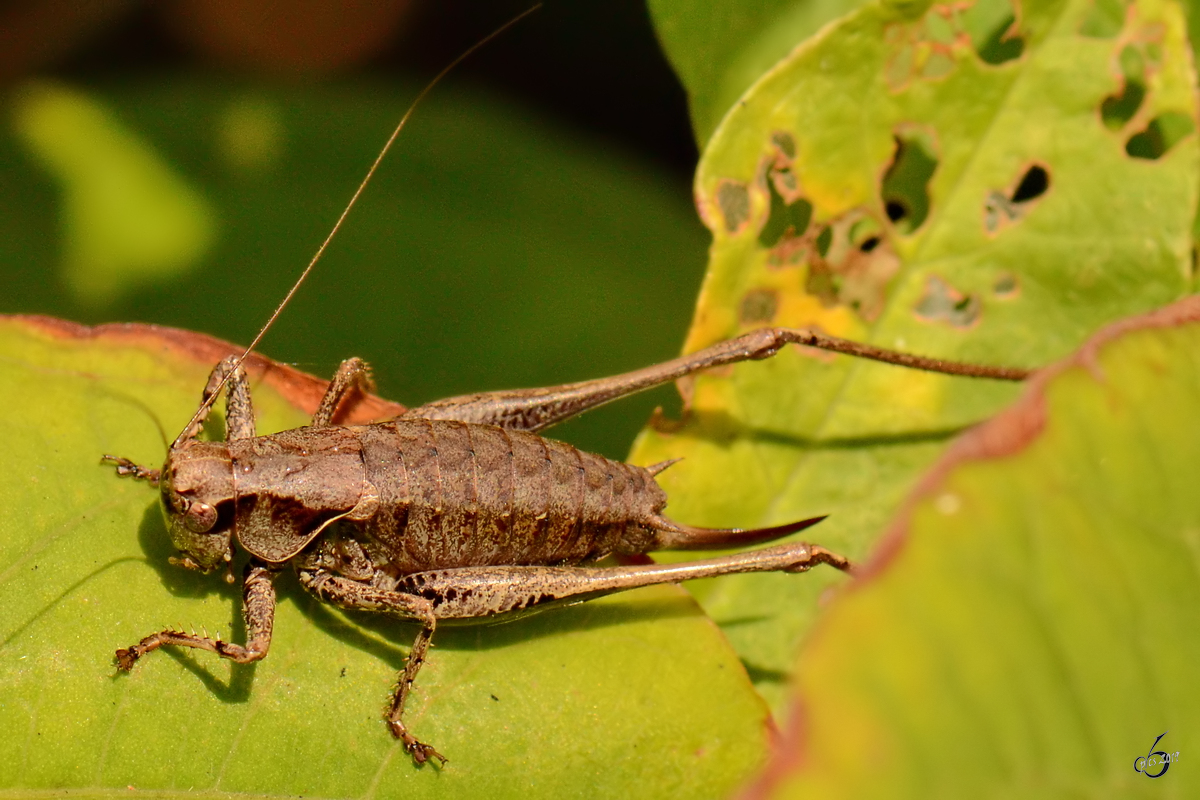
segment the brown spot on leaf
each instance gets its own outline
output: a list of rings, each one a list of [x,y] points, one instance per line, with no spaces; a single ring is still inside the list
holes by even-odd
[[[716,200],[724,219],[727,232],[736,233],[748,219],[750,214],[750,204],[748,190],[744,184],[732,181],[724,180],[719,185],[716,194]]]
[[[790,160],[795,158],[796,149],[794,140],[790,133],[785,131],[779,131],[771,134],[771,139],[772,143],[786,159]]]
[[[996,276],[993,285],[993,293],[1000,299],[1010,299],[1016,296],[1019,291],[1019,283],[1018,278],[1014,273],[1007,271],[1001,271]]]
[[[740,305],[740,319],[743,325],[750,326],[771,322],[777,313],[778,305],[777,293],[773,290],[764,288],[756,288],[748,291],[744,296]]]
[[[803,197],[799,181],[793,169],[796,146],[792,135],[786,131],[777,131],[771,134],[770,141],[775,152],[774,157],[764,162],[761,174],[770,196],[769,212],[758,237],[759,245],[773,251],[769,260],[771,266],[783,266],[798,263],[805,246],[799,241],[807,231],[812,217],[813,208],[811,203]]]
[[[901,91],[914,80],[938,80],[951,74],[957,67],[960,57],[957,53],[970,49],[987,65],[999,65],[1021,57],[1025,48],[1025,40],[1020,27],[1020,5],[1014,0],[977,0],[973,3],[945,3],[931,6],[917,22],[894,22],[885,30],[885,40],[891,52],[884,70],[884,77],[893,93]]]
[[[981,313],[981,302],[977,296],[959,292],[943,279],[937,276],[930,276],[927,281],[925,293],[914,308],[916,316],[924,321],[945,323],[960,328],[970,327],[978,321]]]
[[[809,254],[806,291],[820,300],[824,306],[846,305],[868,321],[877,318],[885,303],[887,285],[900,268],[900,261],[887,237],[882,222],[861,209],[856,209],[822,227]]]
[[[965,23],[972,12],[959,3],[934,4],[916,20],[894,22],[885,28],[885,40],[890,52],[884,71],[884,77],[893,92],[903,91],[913,80],[931,81],[945,78],[957,68],[959,61],[956,52],[972,46],[970,32]],[[986,3],[992,0],[979,0]]]

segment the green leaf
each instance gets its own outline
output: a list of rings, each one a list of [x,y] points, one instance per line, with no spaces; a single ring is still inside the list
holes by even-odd
[[[1150,315],[1122,322],[1093,337],[1078,354],[1035,377],[1019,403],[959,440],[922,482],[858,585],[836,601],[801,655],[794,712],[785,745],[755,797],[1102,797],[1194,797],[1200,782],[1188,756],[1199,748],[1200,693],[1194,675],[1200,651],[1200,498],[1194,486],[1200,431],[1193,422],[1200,395],[1200,299],[1191,298]],[[1133,767],[1153,750],[1180,755],[1159,780],[1146,780],[1160,765]]]
[[[910,352],[981,363],[1036,367],[1063,355],[1103,322],[1165,304],[1187,291],[1191,278],[1191,230],[1199,180],[1197,137],[1191,130],[1156,158],[1131,157],[1126,144],[1151,121],[1173,113],[1196,117],[1195,93],[1182,16],[1175,4],[1145,0],[1132,5],[1122,37],[1096,38],[1077,32],[1092,4],[1081,1],[1024,4],[1019,26],[996,26],[993,17],[975,17],[978,8],[937,7],[913,20],[885,4],[869,7],[807,43],[763,79],[724,121],[704,154],[695,185],[701,213],[713,235],[710,266],[686,348],[689,352],[762,325],[803,326]],[[698,377],[684,387],[687,406],[682,425],[659,420],[643,433],[632,456],[638,464],[685,458],[659,479],[672,497],[669,514],[691,524],[757,526],[828,513],[831,517],[807,537],[853,558],[863,558],[914,480],[959,429],[989,416],[1016,396],[1015,386],[955,379],[791,348],[769,361]],[[778,706],[798,641],[816,614],[819,596],[837,577],[818,570],[801,582],[782,576],[742,576],[699,588],[706,609],[722,624],[766,696]],[[1136,115],[1115,130],[1104,123],[1100,106],[1121,89],[1120,55],[1135,32],[1146,63],[1144,98]],[[1001,53],[1020,53],[994,64],[992,40]]]
[[[381,715],[416,628],[379,617],[344,613],[309,598],[291,578],[283,578],[271,653],[256,666],[233,666],[206,653],[157,652],[144,657],[129,675],[116,675],[113,652],[167,626],[202,627],[241,639],[240,600],[235,586],[167,565],[171,550],[152,486],[118,477],[98,459],[109,452],[154,465],[164,456],[163,436],[172,437],[192,413],[211,364],[231,348],[204,336],[142,326],[90,328],[39,318],[0,319],[0,391],[6,399],[0,429],[7,465],[0,482],[0,661],[0,796],[36,796],[60,793],[185,792],[199,797],[235,794],[404,797],[714,796],[731,790],[763,757],[767,711],[716,628],[679,588],[663,587],[536,615],[510,624],[439,629],[406,717],[416,732],[452,759],[447,768],[416,767],[386,732]],[[261,431],[298,425],[306,418],[280,391],[312,408],[321,385],[275,365],[254,387]]]
[[[689,98],[689,108],[697,140],[702,145],[707,141],[725,114],[752,84],[800,43],[830,21],[863,5],[865,0],[724,0],[720,2],[688,0],[649,0],[648,4],[658,37]]]

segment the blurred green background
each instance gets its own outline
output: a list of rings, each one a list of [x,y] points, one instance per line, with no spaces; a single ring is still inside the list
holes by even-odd
[[[138,321],[190,328],[243,344],[249,341],[324,237],[399,116],[426,80],[473,42],[527,6],[522,3],[189,3],[45,3],[1,9],[0,75],[7,83],[0,146],[0,312],[49,314],[83,322]],[[324,377],[345,357],[359,354],[373,364],[382,394],[408,405],[465,392],[572,381],[633,369],[678,353],[704,267],[708,238],[691,205],[690,182],[696,156],[683,92],[662,55],[641,2],[551,3],[457,68],[420,109],[313,276],[259,350]],[[653,406],[674,400],[670,387],[567,424],[555,436],[619,459]]]

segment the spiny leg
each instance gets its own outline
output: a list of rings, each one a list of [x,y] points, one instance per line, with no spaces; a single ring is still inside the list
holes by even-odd
[[[137,480],[145,480],[154,485],[158,485],[161,475],[161,470],[157,468],[148,468],[137,464],[130,459],[109,454],[104,454],[101,458],[102,462],[111,463],[116,466],[116,472],[119,477],[131,477]]]
[[[369,366],[361,359],[356,357],[345,360],[341,363],[312,419],[312,427],[324,427],[330,425],[344,399],[354,391],[369,392],[374,388]]]
[[[435,570],[407,575],[399,581],[398,589],[431,598],[437,619],[466,619],[487,617],[527,609],[541,604],[592,598],[646,586],[746,572],[803,572],[821,563],[849,572],[854,568],[847,559],[818,546],[802,543],[789,543],[758,550],[681,563],[618,566],[614,567],[500,566]]]
[[[814,545],[793,543],[760,550],[677,564],[613,567],[609,568],[520,566],[448,569],[416,573],[401,579],[398,591],[383,590],[318,569],[299,569],[301,585],[320,599],[346,608],[385,612],[422,622],[387,716],[391,733],[401,740],[418,765],[432,757],[446,763],[445,757],[410,734],[401,718],[414,681],[426,657],[437,619],[462,619],[483,618],[568,599],[584,599],[646,586],[735,573],[771,571],[803,572],[822,562],[848,572],[852,566],[846,558]]]
[[[445,764],[448,760],[431,746],[421,742],[409,732],[402,719],[405,705],[416,677],[424,663],[436,625],[434,606],[431,601],[423,597],[375,588],[334,574],[322,569],[298,570],[301,584],[319,599],[345,608],[390,613],[403,618],[420,621],[423,625],[413,644],[386,717],[391,734],[402,742],[417,764],[422,764],[432,757]]]
[[[172,445],[172,449],[198,436],[211,408],[208,402],[228,375],[226,410],[226,441],[255,437],[256,430],[255,417],[246,373],[234,356],[228,356],[214,367],[202,394],[201,412],[178,437]],[[161,470],[144,467],[126,458],[105,454],[101,461],[116,464],[118,476],[144,480],[158,485]]]
[[[617,376],[544,388],[500,391],[460,396],[437,401],[407,411],[402,417],[455,420],[498,425],[505,428],[535,432],[608,402],[702,370],[745,361],[771,357],[790,342],[911,368],[959,376],[1005,380],[1022,380],[1030,374],[1028,370],[968,364],[905,354],[804,329],[766,328],[751,332],[680,358]]]
[[[249,663],[265,658],[270,647],[276,598],[273,582],[277,573],[253,561],[246,566],[243,578],[243,614],[247,630],[247,644],[242,646],[211,637],[184,633],[168,629],[148,636],[129,648],[116,650],[117,666],[122,671],[129,671],[140,657],[165,645],[184,646],[208,651],[240,663]]]
[[[256,423],[247,375],[242,365],[238,364],[226,384],[226,441],[253,438],[256,434]],[[233,357],[227,357],[217,367],[210,378],[208,390],[215,391],[223,376],[218,372],[228,372],[236,362]]]
[[[209,400],[224,382],[226,386],[226,441],[255,437],[255,419],[247,375],[235,356],[228,356],[216,365],[210,374],[208,382],[202,394],[202,405],[203,411],[177,438],[173,446],[177,446],[184,441],[198,436],[210,409]]]

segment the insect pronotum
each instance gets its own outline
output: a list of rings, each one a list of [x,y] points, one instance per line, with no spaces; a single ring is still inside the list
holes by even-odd
[[[334,425],[340,406],[371,385],[367,364],[355,357],[342,362],[308,427],[258,437],[244,361],[305,280],[422,98],[457,63],[535,9],[528,10],[474,46],[434,78],[409,107],[320,248],[243,355],[222,360],[212,371],[197,411],[171,445],[162,469],[146,468],[121,457],[104,456],[121,474],[157,484],[178,565],[203,572],[222,570],[229,581],[235,551],[249,555],[241,580],[247,641],[243,644],[168,628],[116,652],[117,667],[128,672],[140,657],[167,644],[202,649],[243,664],[259,660],[269,653],[273,629],[276,578],[290,564],[303,587],[321,600],[347,608],[389,613],[421,624],[386,716],[388,727],[418,764],[445,757],[410,731],[403,721],[404,706],[440,621],[480,619],[662,583],[754,571],[803,572],[820,563],[850,571],[850,561],[815,544],[794,543],[671,565],[593,566],[605,556],[637,556],[658,550],[732,548],[773,540],[810,527],[822,516],[762,529],[709,529],[680,524],[662,515],[668,499],[653,478],[673,462],[642,467],[616,462],[543,437],[538,432],[598,405],[702,370],[772,356],[791,342],[918,369],[965,376],[1021,381],[1028,372],[923,358],[797,329],[764,328],[677,359],[618,376],[545,388],[481,393],[435,401],[374,425]],[[206,418],[221,389],[227,392],[226,439],[219,443],[198,438]]]

